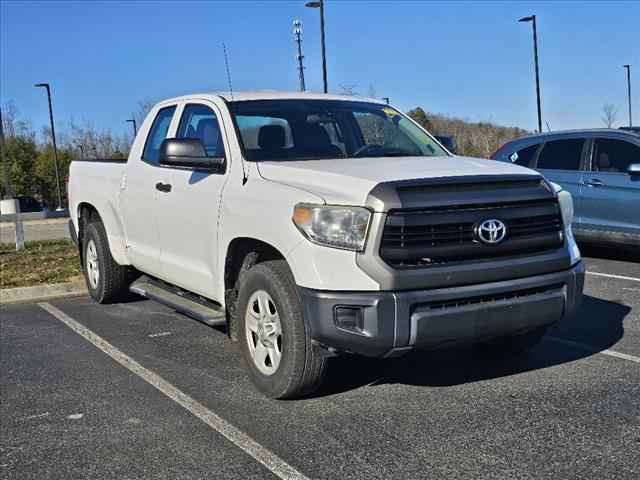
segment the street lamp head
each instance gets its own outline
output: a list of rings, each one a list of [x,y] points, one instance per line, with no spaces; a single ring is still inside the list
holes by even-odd
[[[631,66],[630,64],[627,64],[623,65],[623,68],[627,68],[627,69],[631,67]]]
[[[310,1],[305,4],[305,7],[314,8],[318,8],[321,6],[321,2],[319,1]]]
[[[34,87],[42,87],[46,88],[50,86],[49,85],[48,83],[37,83],[39,84],[35,84]]]
[[[535,16],[536,15],[532,15],[532,16],[523,17],[518,20],[518,22],[529,22],[534,20]]]

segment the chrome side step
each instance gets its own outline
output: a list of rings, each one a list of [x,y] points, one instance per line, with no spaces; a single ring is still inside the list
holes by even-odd
[[[225,310],[221,307],[182,290],[146,276],[143,276],[131,284],[129,290],[134,293],[163,304],[179,312],[211,326],[226,326],[226,317]]]

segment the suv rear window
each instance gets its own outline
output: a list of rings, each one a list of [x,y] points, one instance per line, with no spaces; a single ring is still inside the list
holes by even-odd
[[[579,170],[583,148],[585,141],[584,139],[569,139],[565,140],[558,140],[547,142],[544,146],[538,158],[537,168],[542,169],[573,170]]]

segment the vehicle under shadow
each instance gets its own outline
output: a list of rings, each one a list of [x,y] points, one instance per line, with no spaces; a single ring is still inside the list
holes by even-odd
[[[581,306],[572,316],[565,319],[551,329],[543,341],[530,351],[517,356],[505,358],[483,356],[477,349],[469,347],[411,353],[405,356],[393,359],[381,360],[358,357],[338,357],[331,360],[330,373],[324,387],[314,396],[324,396],[340,393],[367,385],[398,384],[437,387],[451,386],[503,377],[575,361],[590,356],[615,344],[624,335],[623,321],[631,309],[625,305],[585,295]],[[593,351],[555,342],[554,337],[591,346]]]
[[[581,253],[583,257],[589,257],[598,258],[628,262],[640,263],[640,253],[637,249],[629,248],[625,249],[618,246],[607,246],[581,243],[579,245]]]

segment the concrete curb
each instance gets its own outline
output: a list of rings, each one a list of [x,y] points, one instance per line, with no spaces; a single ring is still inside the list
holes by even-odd
[[[22,287],[6,289],[0,289],[0,304],[5,304],[14,303],[31,302],[69,296],[78,296],[87,294],[87,289],[84,281],[76,281],[74,282],[40,285],[29,287]]]

